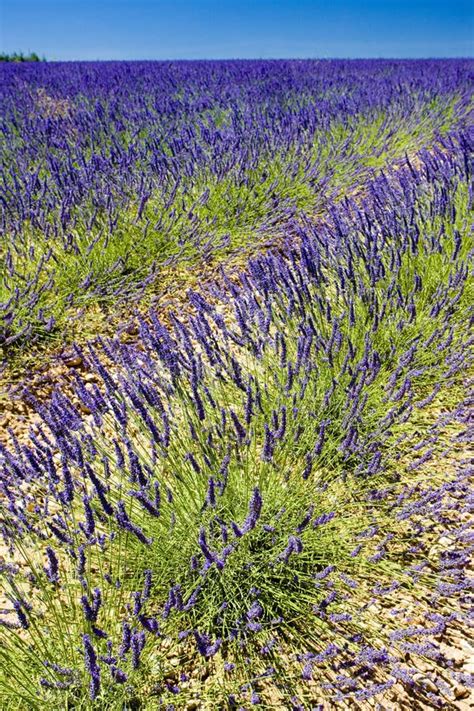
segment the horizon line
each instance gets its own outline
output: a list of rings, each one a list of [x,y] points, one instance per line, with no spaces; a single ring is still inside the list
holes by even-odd
[[[381,56],[365,56],[353,57],[335,56],[315,57],[311,56],[305,57],[225,57],[173,58],[114,58],[106,59],[102,58],[92,59],[83,59],[79,58],[71,59],[49,59],[41,55],[42,59],[38,63],[71,63],[78,62],[87,63],[130,62],[220,62],[227,61],[244,62],[265,61],[269,62],[276,61],[385,61],[403,61],[452,60],[462,59],[463,60],[474,60],[474,55],[435,55],[419,57]],[[24,51],[6,52],[0,51],[0,54],[23,54],[28,56]],[[12,61],[11,63],[26,64],[34,64],[38,62],[16,62]]]

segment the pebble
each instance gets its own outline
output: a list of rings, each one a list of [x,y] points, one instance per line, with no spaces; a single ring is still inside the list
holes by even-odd
[[[418,683],[429,692],[435,693],[438,691],[437,687],[432,680],[428,678],[422,673],[418,673],[413,675],[414,681]]]
[[[69,358],[64,361],[67,366],[72,367],[77,367],[81,365],[83,361],[82,357],[78,356],[77,357]]]
[[[471,693],[468,688],[462,687],[456,687],[454,690],[454,695],[457,700],[460,700],[468,698],[471,694]]]
[[[449,548],[453,546],[453,541],[452,539],[445,536],[439,537],[438,544],[441,546],[445,548]]]
[[[93,383],[98,381],[99,380],[98,376],[94,373],[87,373],[83,376],[83,380],[87,383]]]

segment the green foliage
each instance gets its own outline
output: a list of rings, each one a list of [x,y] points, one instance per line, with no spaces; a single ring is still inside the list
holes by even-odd
[[[39,55],[34,52],[31,52],[28,54],[14,52],[10,54],[6,53],[0,53],[0,62],[35,62],[46,61],[46,58],[44,56],[40,58]]]

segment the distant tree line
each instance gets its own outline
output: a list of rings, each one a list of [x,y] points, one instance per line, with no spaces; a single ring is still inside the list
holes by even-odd
[[[40,58],[35,52],[31,52],[28,54],[13,52],[15,53],[10,54],[6,53],[0,53],[0,62],[33,62],[46,61],[44,56]]]

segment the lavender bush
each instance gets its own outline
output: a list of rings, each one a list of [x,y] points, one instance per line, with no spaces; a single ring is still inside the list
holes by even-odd
[[[467,275],[471,253],[469,218],[472,193],[468,136],[453,132],[397,169],[382,173],[367,184],[365,194],[337,202],[318,226],[308,218],[292,220],[286,247],[251,260],[239,280],[223,277],[224,288],[189,293],[190,318],[172,317],[172,330],[166,329],[155,312],[139,319],[140,339],[134,347],[105,339],[81,353],[98,378],[94,383],[78,380],[74,399],[58,391],[49,406],[35,403],[44,423],[27,445],[2,450],[2,533],[10,554],[2,567],[7,600],[0,622],[3,703],[6,708],[184,708],[189,700],[206,709],[263,705],[302,709],[326,703],[388,698],[400,688],[427,706],[440,707],[450,699],[459,676],[440,640],[465,622],[469,582],[465,567],[472,541],[467,524],[469,464],[452,456],[455,446],[467,437],[469,401],[461,378],[473,359],[468,322],[473,289]],[[449,399],[449,413],[437,420],[432,410],[443,395]],[[196,682],[195,671],[209,676],[209,683]]]

